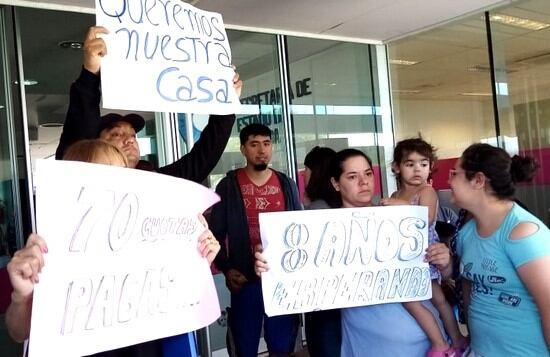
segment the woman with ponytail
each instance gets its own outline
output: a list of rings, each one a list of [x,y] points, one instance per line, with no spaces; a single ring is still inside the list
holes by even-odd
[[[466,284],[464,295],[471,340],[472,356],[550,356],[550,231],[544,223],[514,202],[515,184],[532,179],[538,166],[532,158],[515,156],[511,158],[505,150],[485,144],[474,144],[466,149],[449,174],[453,202],[470,213],[472,217],[459,232],[457,250],[460,260],[460,272]]]

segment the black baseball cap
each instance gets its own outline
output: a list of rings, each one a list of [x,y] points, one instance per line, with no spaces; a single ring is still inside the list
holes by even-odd
[[[121,121],[129,123],[137,133],[142,130],[145,125],[145,121],[142,116],[134,113],[123,115],[116,113],[110,113],[101,117],[98,135],[105,129],[109,129],[115,126],[116,123]]]

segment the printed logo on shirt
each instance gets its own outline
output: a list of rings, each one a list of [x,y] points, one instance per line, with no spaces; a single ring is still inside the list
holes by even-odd
[[[488,276],[488,281],[489,283],[498,284],[502,284],[506,282],[506,278],[501,276],[497,276],[491,275],[493,276]]]
[[[481,268],[486,271],[493,273],[497,273],[497,264],[496,260],[488,258],[483,258],[481,264]]]
[[[262,211],[262,210],[266,210],[267,208],[270,204],[269,200],[263,197],[257,197],[255,198],[256,204],[256,209]]]
[[[519,305],[521,301],[521,298],[518,296],[511,295],[506,293],[501,293],[498,299],[500,302],[506,305],[514,307],[520,306]]]
[[[471,281],[472,283],[471,291],[473,295],[474,294],[493,295],[493,289],[486,285],[486,281],[489,282],[489,280],[487,276],[481,274],[473,273],[471,271],[473,267],[473,263],[469,262],[461,267],[462,272],[462,276]]]
[[[466,274],[470,272],[473,266],[473,263],[463,264],[461,261],[460,263],[459,270],[461,275],[466,276]]]

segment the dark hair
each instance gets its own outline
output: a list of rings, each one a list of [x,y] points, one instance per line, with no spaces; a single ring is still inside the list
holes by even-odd
[[[322,147],[316,146],[305,156],[304,165],[311,170],[311,174],[310,179],[305,189],[306,194],[311,201],[314,201],[320,199],[324,200],[329,206],[334,208],[341,207],[341,197],[330,182],[330,176],[329,172],[331,159],[333,158],[336,153],[333,149],[326,147]]]
[[[250,136],[267,136],[271,138],[272,134],[271,129],[268,127],[262,124],[257,123],[253,123],[244,127],[240,132],[240,142],[242,146],[246,143]]]
[[[372,168],[372,161],[366,154],[361,151],[356,149],[348,148],[349,149],[344,149],[336,153],[331,160],[330,167],[330,177],[338,181],[343,172],[343,163],[350,158],[360,156],[366,159],[370,167]]]
[[[501,199],[513,199],[515,192],[515,184],[521,182],[526,182],[531,180],[534,176],[539,166],[533,158],[529,157],[521,157],[517,155],[512,157],[503,149],[482,143],[478,143],[470,146],[463,152],[462,159],[461,168],[464,169],[466,178],[471,180],[477,172],[483,173],[487,178],[490,186],[497,197]]]
[[[394,149],[393,160],[393,165],[398,165],[404,161],[408,155],[415,152],[429,159],[431,167],[437,159],[435,146],[434,147],[420,137],[417,138],[412,138],[403,140],[398,142]]]

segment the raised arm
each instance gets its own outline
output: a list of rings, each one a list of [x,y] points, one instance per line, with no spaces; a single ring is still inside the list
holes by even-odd
[[[190,152],[171,164],[160,168],[159,172],[173,176],[187,179],[199,183],[205,180],[210,173],[214,168],[221,157],[229,139],[235,119],[235,114],[230,115],[210,115],[208,123],[202,132],[200,138],[194,145]],[[238,96],[240,97],[243,84],[239,77],[239,75],[236,71],[233,80],[233,85]]]
[[[77,141],[84,139],[92,139],[98,137],[100,114],[100,102],[101,96],[99,71],[101,58],[107,53],[106,45],[103,39],[98,37],[98,34],[107,33],[106,29],[102,27],[91,27],[87,32],[84,43],[84,50],[83,67],[79,77],[71,86],[70,93],[69,106],[59,144],[56,151],[56,159],[62,159],[64,153],[67,147]]]
[[[229,139],[233,125],[235,121],[235,115],[210,115],[208,124],[204,129],[199,139],[195,144],[190,152],[171,164],[158,169],[159,172],[165,174],[190,180],[199,183],[205,180],[210,173],[214,168],[221,157]]]
[[[220,196],[221,200],[213,206],[208,222],[209,223],[209,227],[213,234],[220,244],[220,250],[214,260],[215,266],[225,274],[229,268],[227,245],[227,196],[226,192],[228,183],[226,177],[220,182],[216,188],[216,193]]]

